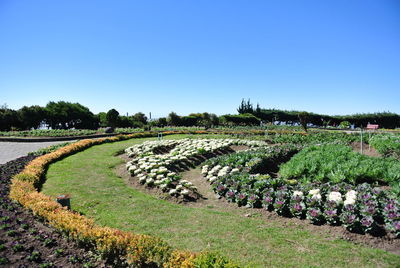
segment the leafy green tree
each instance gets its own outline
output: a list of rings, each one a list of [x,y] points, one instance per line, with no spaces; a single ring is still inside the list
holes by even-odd
[[[107,120],[106,115],[108,115],[104,112],[99,112],[101,113],[97,114],[98,119],[101,127],[107,127]]]
[[[349,121],[342,121],[339,126],[341,128],[347,128],[345,129],[350,128],[351,125]]]
[[[250,103],[250,99],[248,99],[247,103],[243,98],[242,101],[240,105],[237,110],[239,114],[254,113],[253,105]]]
[[[148,123],[148,119],[145,115],[144,113],[140,112],[137,113],[133,115],[133,120],[139,122],[143,125],[146,125]]]
[[[157,125],[161,127],[167,126],[168,122],[167,124],[167,119],[164,117],[162,117],[157,120]]]
[[[181,124],[181,117],[174,112],[171,112],[168,116],[167,121],[169,125],[174,126],[180,126]]]
[[[309,113],[305,112],[299,112],[298,117],[301,125],[305,132],[307,132],[307,125],[309,122],[310,117]]]
[[[18,112],[14,110],[8,108],[7,105],[2,105],[0,108],[0,130],[4,131],[8,131],[14,129],[18,129],[23,127],[18,115]]]
[[[107,112],[106,117],[108,126],[115,128],[118,124],[119,116],[119,112],[114,109],[112,109]]]
[[[57,102],[50,102],[45,106],[46,114],[46,122],[54,129],[66,129],[70,128],[85,129],[94,129],[98,127],[98,120],[90,110],[86,107],[78,103],[73,103],[62,101]]]
[[[45,120],[46,116],[46,112],[44,108],[40,106],[36,105],[34,106],[24,106],[20,109],[18,110],[18,114],[24,129],[29,129],[33,128],[37,129],[40,125],[41,122]]]

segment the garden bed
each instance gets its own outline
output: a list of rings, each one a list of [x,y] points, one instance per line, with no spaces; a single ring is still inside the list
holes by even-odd
[[[111,267],[106,265],[104,261],[99,261],[95,255],[86,249],[78,247],[77,245],[49,226],[39,218],[35,217],[28,211],[8,198],[9,187],[11,178],[22,170],[26,164],[35,158],[35,156],[29,156],[16,159],[0,166],[0,178],[1,176],[0,193],[1,202],[0,209],[0,264],[12,267],[31,267],[35,266],[46,267],[75,267],[79,266],[90,267]]]
[[[254,262],[260,266],[312,266],[317,259],[319,264],[325,266],[332,265],[331,259],[337,260],[334,265],[345,266],[355,262],[362,267],[372,263],[381,266],[394,266],[399,260],[398,256],[382,251],[352,244],[335,238],[339,238],[324,231],[343,227],[317,226],[308,224],[302,225],[295,222],[307,222],[306,220],[282,218],[261,209],[236,208],[225,212],[216,207],[190,208],[156,199],[127,187],[125,183],[110,170],[124,162],[119,158],[111,156],[126,147],[128,142],[97,146],[78,154],[66,158],[62,161],[51,166],[48,173],[48,180],[50,184],[44,187],[45,193],[54,194],[60,191],[74,193],[74,208],[93,218],[100,224],[141,233],[150,233],[161,237],[176,247],[194,250],[200,250],[208,248],[218,250],[231,257],[241,258],[245,262]],[[270,219],[263,217],[264,213],[269,213]],[[233,206],[228,206],[219,200],[227,209]],[[323,230],[318,233],[314,230]]]

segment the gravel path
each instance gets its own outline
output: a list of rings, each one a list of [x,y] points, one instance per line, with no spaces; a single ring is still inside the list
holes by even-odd
[[[3,164],[19,157],[27,155],[27,153],[35,151],[41,148],[45,148],[56,144],[64,143],[66,141],[56,141],[54,142],[0,142],[0,164]]]

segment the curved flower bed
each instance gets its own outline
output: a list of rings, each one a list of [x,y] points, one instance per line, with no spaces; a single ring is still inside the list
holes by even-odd
[[[25,207],[31,210],[33,214],[44,218],[53,226],[81,244],[95,249],[110,263],[119,267],[128,265],[136,267],[150,266],[163,267],[194,267],[200,265],[211,265],[218,264],[222,267],[239,267],[231,261],[214,253],[195,253],[177,250],[173,250],[167,243],[158,238],[150,236],[121,231],[117,229],[99,226],[94,221],[60,206],[57,202],[37,190],[42,183],[45,172],[48,165],[62,158],[90,147],[94,145],[134,138],[154,136],[150,133],[139,133],[95,140],[84,140],[68,145],[53,152],[37,158],[28,164],[23,171],[14,177],[10,190],[10,198],[17,201]],[[177,132],[165,134],[178,134]]]
[[[232,145],[243,145],[253,147],[266,146],[265,142],[247,140],[233,139],[181,139],[183,140],[150,141],[127,148],[125,151],[129,157],[137,157],[125,165],[132,176],[137,177],[140,183],[145,184],[150,187],[157,187],[173,196],[179,196],[197,198],[197,188],[191,183],[182,179],[171,169],[183,162],[191,162],[190,158],[226,149]],[[171,150],[164,154],[156,154],[153,152],[163,149]]]
[[[260,156],[255,152],[249,152],[246,157],[242,157],[227,166],[229,157],[223,157],[211,160],[203,166],[202,173],[211,184],[215,192],[220,196],[224,196],[228,201],[235,202],[240,206],[257,207],[263,207],[268,210],[274,211],[283,216],[306,218],[315,224],[321,224],[342,225],[351,231],[364,233],[368,232],[381,234],[385,232],[391,233],[398,237],[400,236],[400,206],[399,199],[391,192],[385,190],[381,187],[373,187],[366,183],[355,186],[347,183],[315,183],[301,184],[294,180],[287,180],[279,178],[272,178],[268,175],[250,174],[254,164],[261,161]],[[284,152],[278,148],[263,156],[273,158]]]

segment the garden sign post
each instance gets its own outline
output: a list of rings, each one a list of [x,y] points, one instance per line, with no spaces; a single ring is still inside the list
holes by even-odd
[[[362,146],[360,146],[361,150],[361,154],[363,154],[363,132],[361,127],[360,131],[361,137],[361,141],[360,145]]]

